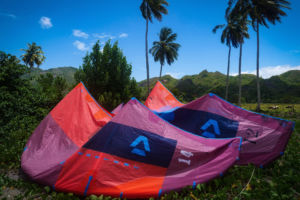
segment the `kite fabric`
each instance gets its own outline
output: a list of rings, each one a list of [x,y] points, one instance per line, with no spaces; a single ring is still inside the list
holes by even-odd
[[[174,125],[184,130],[209,138],[221,138],[242,137],[243,141],[240,155],[240,159],[236,164],[245,165],[251,163],[261,167],[267,164],[283,154],[294,127],[294,122],[261,114],[255,113],[236,106],[211,93],[200,97],[200,98],[189,103],[168,111],[158,113],[160,116]],[[157,90],[152,93],[151,99],[159,99],[159,102],[164,102],[165,105],[168,105],[168,98],[162,99]],[[165,95],[166,91],[170,92],[166,89],[162,89],[163,96],[171,96],[172,94]],[[162,83],[158,82],[157,85],[161,88]],[[151,102],[154,104],[157,102]]]
[[[156,84],[154,87],[151,91],[145,102],[145,105],[153,111],[160,112],[166,111],[174,108],[179,107],[183,105],[168,89],[159,81],[158,80]]]
[[[62,168],[62,163],[72,155],[89,140],[97,130],[101,129],[107,122],[111,120],[111,115],[102,108],[93,98],[88,92],[83,83],[79,83],[72,91],[71,90],[42,121],[30,137],[27,143],[21,158],[21,166],[24,172],[28,174],[32,179],[40,183],[52,186],[55,183]]]
[[[115,115],[119,113],[123,107],[124,105],[124,103],[122,103],[118,105],[111,113]]]
[[[133,99],[127,103],[117,115],[100,130],[84,145],[74,154],[65,161],[59,176],[55,184],[55,189],[66,192],[72,192],[83,195],[87,195],[94,194],[98,195],[102,194],[115,197],[132,198],[138,198],[159,197],[161,194],[187,186],[205,182],[221,175],[230,167],[234,164],[239,155],[239,151],[241,143],[241,138],[217,139],[206,138],[191,134],[172,125],[155,114],[137,100]]]
[[[117,197],[130,198],[137,198],[158,197],[164,193],[190,185],[194,187],[199,183],[206,182],[221,175],[237,161],[241,147],[241,137],[218,139],[206,138],[189,133],[165,121],[137,100],[133,99],[126,104],[114,118],[95,102],[81,82],[48,114],[31,136],[22,154],[21,167],[33,180],[46,185],[52,186],[55,190],[75,193],[80,195],[101,194]]]

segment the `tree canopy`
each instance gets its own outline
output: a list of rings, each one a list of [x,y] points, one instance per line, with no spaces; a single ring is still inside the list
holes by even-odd
[[[92,52],[88,53],[83,59],[83,64],[75,74],[75,80],[78,82],[83,81],[83,82],[91,93],[106,109],[111,110],[123,102],[127,102],[130,98],[134,96],[140,99],[140,91],[134,78],[131,78],[132,66],[127,62],[126,58],[123,54],[122,50],[118,47],[118,43],[116,42],[113,44],[108,40],[101,51],[99,40],[93,47]]]
[[[36,45],[36,43],[34,42],[31,44],[27,43],[28,49],[20,49],[25,52],[22,56],[21,56],[24,63],[32,69],[34,66],[36,64],[38,68],[43,63],[45,59],[44,52],[42,50],[41,46]]]

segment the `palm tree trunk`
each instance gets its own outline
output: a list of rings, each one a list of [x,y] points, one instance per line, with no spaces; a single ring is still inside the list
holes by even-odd
[[[257,24],[256,30],[257,28],[256,32],[257,30],[257,106],[256,110],[259,111],[261,110],[260,104],[261,102],[261,96],[260,87],[259,72],[259,24],[257,20],[257,22],[256,26]]]
[[[148,53],[148,38],[147,40],[148,34],[148,22],[149,20],[147,16],[146,18],[146,27],[145,42],[145,48],[146,58],[146,62],[147,78],[147,92],[148,92],[147,96],[149,96],[150,92],[150,88],[149,75],[149,68]]]
[[[162,73],[162,69],[163,65],[161,63],[160,72],[159,80],[161,80]]]
[[[227,73],[226,84],[226,88],[225,99],[228,100],[228,92],[229,82],[229,78],[230,64],[231,49],[231,45],[229,45],[228,60]]]
[[[242,90],[241,77],[241,72],[242,58],[241,60],[242,56],[242,43],[240,44],[240,48],[239,63],[239,93],[238,102],[238,106],[241,106],[241,95],[242,91],[240,90]]]

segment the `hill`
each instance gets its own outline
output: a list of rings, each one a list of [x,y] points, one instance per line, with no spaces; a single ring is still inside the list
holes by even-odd
[[[30,73],[30,74],[25,77],[28,78],[29,78],[36,75],[49,73],[53,74],[54,77],[59,76],[60,76],[64,77],[69,85],[73,85],[75,82],[74,75],[75,73],[78,69],[74,67],[66,66],[68,67],[62,67],[52,68],[45,70],[34,68]]]
[[[162,77],[161,82],[182,101],[188,102],[210,92],[212,92],[224,98],[226,86],[226,75],[219,72],[209,72],[204,70],[198,74],[185,76],[180,79],[176,79],[168,75]],[[300,103],[300,70],[292,70],[277,76],[274,76],[268,79],[261,79],[261,85],[262,101],[267,103]],[[242,74],[242,102],[252,103],[256,102],[256,76],[251,74]],[[237,102],[238,94],[238,76],[230,76],[229,83],[229,101],[233,102]],[[144,88],[144,93],[146,93],[146,80],[141,81],[138,85]],[[151,78],[150,84],[152,88],[158,79],[158,78]]]

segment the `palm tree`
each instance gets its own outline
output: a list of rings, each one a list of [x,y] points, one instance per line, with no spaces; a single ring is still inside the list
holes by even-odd
[[[265,26],[265,27],[269,28],[267,21],[275,25],[276,21],[281,22],[281,16],[286,16],[286,14],[282,9],[282,8],[286,8],[290,9],[289,5],[291,4],[288,1],[284,0],[250,0],[252,1],[247,0],[249,1],[248,6],[249,4],[248,9],[249,15],[252,21],[252,26],[257,35],[257,59],[256,66],[257,72],[256,76],[257,80],[257,106],[256,110],[259,111],[261,110],[260,106],[261,102],[260,81],[259,83],[259,46],[260,48],[259,41],[259,25]]]
[[[228,4],[229,5],[227,9],[226,10],[226,17],[227,17],[232,20],[236,27],[237,27],[236,32],[237,33],[235,37],[238,42],[240,47],[239,62],[239,90],[238,105],[241,106],[241,91],[242,87],[241,76],[242,54],[242,47],[244,42],[244,38],[249,38],[248,30],[248,26],[249,22],[247,19],[247,14],[245,11],[247,8],[248,3],[244,0],[238,0],[235,5],[233,9],[231,7],[233,2],[234,1],[230,0]]]
[[[140,4],[140,9],[143,17],[146,21],[146,25],[145,42],[145,48],[146,60],[147,80],[148,96],[150,92],[149,72],[148,49],[148,23],[149,21],[152,22],[153,15],[158,21],[161,21],[162,19],[162,14],[167,14],[168,12],[165,6],[168,6],[168,2],[165,0],[143,0],[141,6]]]
[[[42,64],[45,59],[44,52],[42,50],[41,46],[37,46],[35,42],[34,42],[31,44],[27,43],[28,49],[20,49],[25,52],[22,56],[21,55],[23,61],[26,65],[27,66],[29,65],[31,70],[34,66],[34,64],[36,64],[38,69],[41,64]]]
[[[227,101],[228,97],[229,77],[230,67],[231,48],[232,45],[235,49],[236,48],[240,45],[236,36],[238,35],[237,29],[238,31],[238,27],[236,27],[236,23],[234,23],[234,21],[227,16],[226,18],[227,24],[223,24],[215,26],[213,30],[213,33],[217,33],[215,32],[219,29],[223,29],[221,37],[221,41],[224,45],[224,43],[229,47],[228,56],[227,74],[226,83],[226,87],[225,98]]]
[[[242,4],[246,5],[244,8],[244,14],[248,15],[252,21],[252,26],[257,35],[257,60],[256,64],[257,72],[256,76],[257,80],[257,106],[256,110],[259,111],[261,110],[260,106],[261,102],[261,98],[259,72],[259,51],[260,47],[259,42],[259,25],[262,25],[268,28],[269,28],[267,22],[271,22],[269,23],[274,24],[278,21],[278,22],[281,22],[281,18],[282,16],[286,16],[286,13],[281,9],[284,8],[290,9],[289,4],[290,6],[290,2],[286,0],[229,0],[228,6],[229,5],[227,10],[234,10],[236,6]]]
[[[173,42],[177,39],[177,35],[176,33],[172,33],[172,29],[165,27],[160,30],[159,39],[159,41],[155,41],[153,42],[153,46],[150,50],[149,52],[153,55],[154,59],[155,62],[159,61],[161,65],[160,69],[160,73],[159,80],[161,79],[163,65],[165,64],[165,60],[170,66],[175,60],[177,60],[178,55],[178,51],[180,47],[180,44]]]

